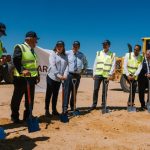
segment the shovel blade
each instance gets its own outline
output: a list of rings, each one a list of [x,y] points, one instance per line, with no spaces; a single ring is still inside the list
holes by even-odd
[[[74,115],[72,116],[76,116],[80,115],[80,114],[79,110],[75,110],[72,114]]]
[[[127,109],[128,112],[136,112],[136,107],[132,106],[128,106]]]
[[[148,102],[147,105],[147,109],[150,114],[150,102]]]
[[[3,128],[0,127],[0,140],[1,140],[5,139],[6,135],[6,134]]]
[[[64,123],[65,123],[69,122],[69,118],[68,118],[67,114],[61,114],[60,117],[60,121]]]
[[[29,133],[39,131],[40,130],[39,125],[39,121],[37,117],[31,117],[33,118],[29,118],[27,119],[28,131]]]

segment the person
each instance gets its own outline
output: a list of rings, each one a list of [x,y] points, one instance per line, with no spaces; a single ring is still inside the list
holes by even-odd
[[[6,36],[6,28],[5,24],[1,23],[0,24],[0,37],[5,36]],[[0,41],[0,58],[1,58],[4,50],[3,45],[1,39]]]
[[[80,83],[81,75],[86,69],[87,67],[87,61],[85,56],[80,50],[79,52],[80,46],[80,42],[78,41],[74,41],[73,44],[73,46],[72,50],[66,52],[66,53],[68,57],[68,67],[69,73],[67,78],[68,79],[64,81],[64,102],[62,107],[63,111],[62,113],[65,114],[69,113],[68,112],[68,103],[70,103],[71,112],[72,110],[73,112],[74,108],[75,103],[74,105],[73,90],[73,86],[72,79],[75,78],[77,80],[75,88],[76,90],[76,94]]]
[[[97,109],[96,108],[98,100],[98,93],[100,88],[101,82],[103,83],[102,96],[102,102],[101,104],[102,108],[104,107],[105,103],[105,92],[107,93],[107,91],[105,91],[106,87],[105,89],[106,84],[105,82],[109,83],[110,78],[111,80],[115,69],[115,61],[116,63],[115,57],[115,53],[111,52],[110,49],[111,42],[108,40],[104,40],[102,44],[103,46],[103,50],[99,51],[97,51],[95,60],[93,68],[93,74],[94,84],[93,99],[93,103],[90,109],[91,110]]]
[[[22,44],[18,44],[14,47],[13,62],[15,67],[14,72],[14,89],[12,98],[11,103],[11,118],[14,123],[20,123],[19,114],[19,109],[22,98],[25,93],[25,109],[23,118],[24,122],[29,116],[29,107],[28,98],[27,85],[27,81],[29,82],[30,86],[30,92],[32,108],[33,109],[34,100],[35,86],[39,81],[40,79],[39,74],[37,68],[37,57],[34,51],[34,49],[36,45],[39,38],[38,38],[37,34],[33,31],[29,31],[28,33],[27,31],[25,38],[25,42]]]
[[[123,69],[124,67],[123,74],[123,75],[126,80],[129,84],[132,82],[132,104],[131,101],[130,95],[129,93],[128,103],[127,101],[127,106],[134,106],[134,102],[135,96],[137,85],[137,79],[141,69],[141,64],[143,60],[143,58],[141,54],[140,56],[141,46],[139,45],[135,45],[134,50],[134,52],[128,53],[127,53],[124,58],[124,62]]]
[[[50,114],[49,110],[50,100],[52,96],[52,115],[59,115],[59,114],[56,108],[58,96],[59,91],[61,83],[61,81],[63,81],[67,79],[68,71],[68,59],[66,54],[65,53],[65,45],[63,41],[58,41],[55,46],[54,50],[50,56],[49,63],[49,67],[47,77],[47,85],[45,101],[45,115],[48,117],[50,117],[51,114]]]
[[[150,69],[150,50],[148,50],[147,49],[146,54],[143,61],[141,66],[141,70],[138,77],[138,84],[139,94],[139,98],[141,105],[141,109],[143,112],[146,108],[147,109],[146,107],[145,98],[145,91],[147,87],[148,89],[148,79],[150,79],[150,71],[149,73]],[[147,97],[147,101],[148,103],[148,99]]]

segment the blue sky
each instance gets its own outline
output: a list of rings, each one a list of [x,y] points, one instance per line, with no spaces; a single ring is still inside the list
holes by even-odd
[[[45,48],[53,49],[57,40],[63,40],[66,44],[66,49],[70,49],[74,40],[79,40],[81,43],[81,49],[86,55],[89,62],[89,67],[92,67],[94,62],[95,56],[97,50],[101,50],[101,44],[104,39],[109,39],[112,43],[111,50],[115,52],[119,56],[123,56],[127,51],[127,43],[136,44],[142,44],[141,38],[146,36],[150,36],[150,1],[148,0],[82,0],[4,0],[0,0],[1,11],[0,16],[0,22],[4,22],[7,26],[7,37],[3,37],[2,40],[7,50],[12,54],[14,45],[23,42],[25,33],[30,30],[35,30],[40,38],[38,45]]]

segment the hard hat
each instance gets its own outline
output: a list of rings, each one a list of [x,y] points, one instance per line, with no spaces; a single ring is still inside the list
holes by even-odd
[[[36,38],[37,40],[41,39],[37,36],[36,32],[32,31],[28,31],[30,32],[27,32],[25,37],[27,38],[30,37]]]
[[[111,42],[109,40],[105,40],[101,43],[104,44],[112,45],[111,44]]]
[[[57,41],[56,45],[59,46],[57,45],[61,45],[65,46],[65,43],[62,41]]]
[[[73,45],[77,45],[80,46],[80,42],[79,41],[75,41],[74,40]]]

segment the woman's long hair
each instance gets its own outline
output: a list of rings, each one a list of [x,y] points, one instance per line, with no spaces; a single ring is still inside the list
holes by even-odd
[[[66,55],[65,51],[65,47],[63,45],[63,50],[61,54]],[[57,44],[53,50],[56,54],[57,51]]]

